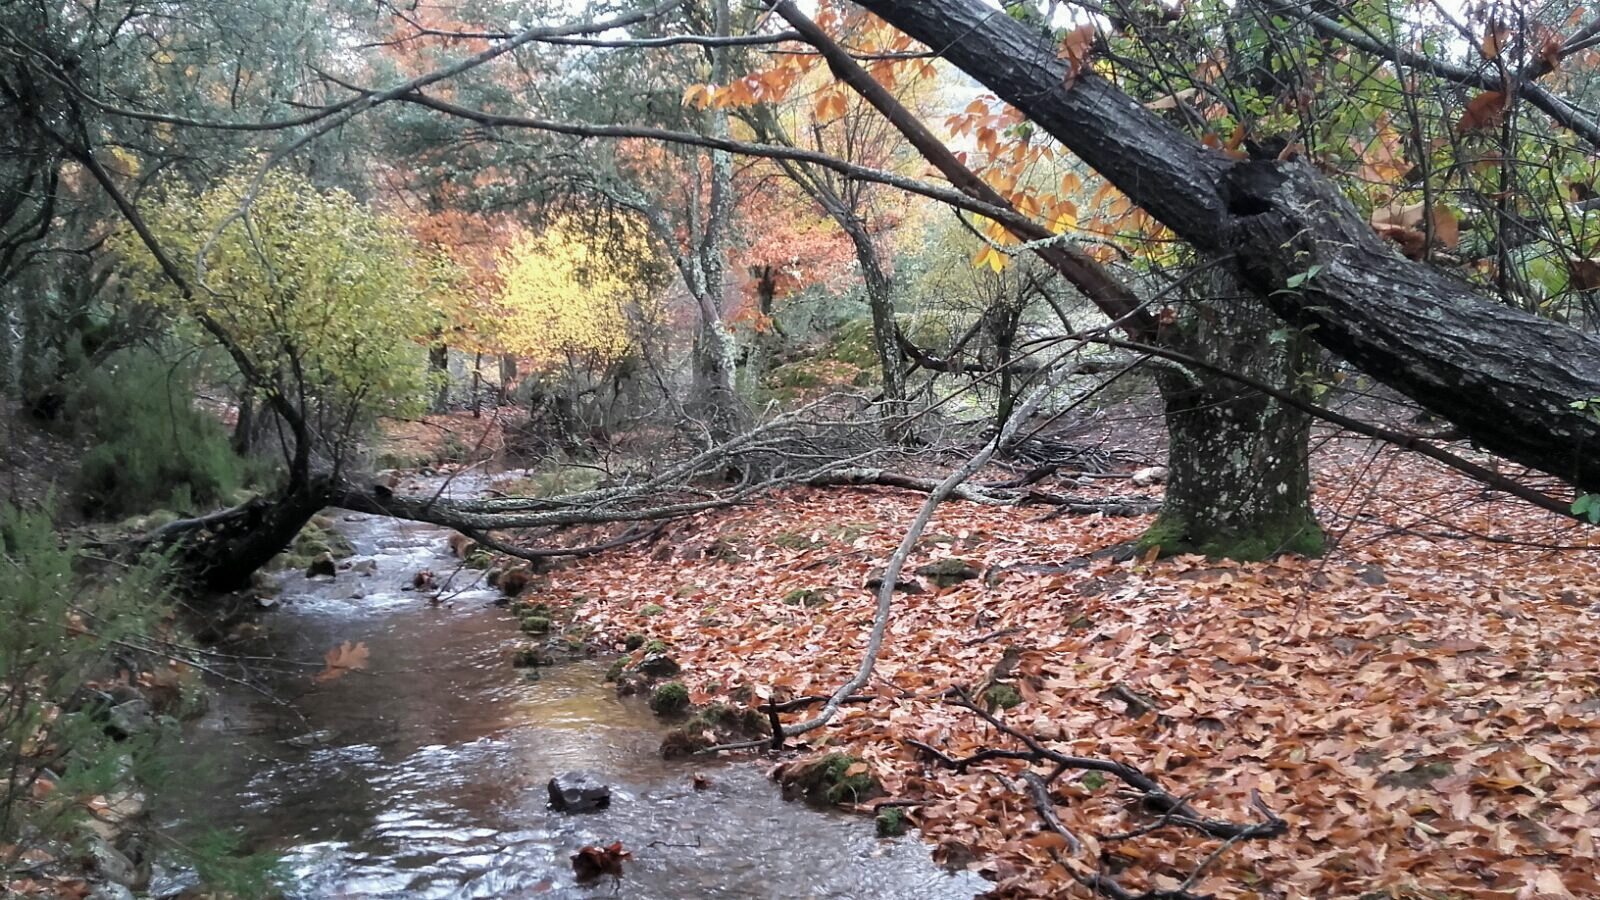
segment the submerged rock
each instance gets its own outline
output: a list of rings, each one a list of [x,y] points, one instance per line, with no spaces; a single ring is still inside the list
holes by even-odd
[[[575,771],[561,774],[550,779],[548,786],[551,808],[563,812],[585,812],[608,808],[611,795],[610,788],[589,772]]]
[[[288,739],[284,742],[290,746],[302,749],[306,749],[323,746],[329,743],[334,738],[334,731],[324,729],[311,732]]]

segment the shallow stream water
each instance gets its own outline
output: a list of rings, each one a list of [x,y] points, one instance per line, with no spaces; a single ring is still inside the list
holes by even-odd
[[[279,609],[263,617],[259,685],[221,683],[208,714],[185,731],[187,770],[158,806],[167,825],[179,835],[214,826],[242,831],[247,846],[282,853],[290,897],[398,897],[860,898],[969,898],[987,886],[976,877],[947,875],[930,860],[927,846],[913,838],[877,840],[869,820],[783,802],[759,763],[665,762],[656,753],[662,727],[641,703],[619,700],[602,680],[605,664],[588,660],[542,670],[538,682],[525,681],[507,662],[521,635],[473,570],[461,569],[438,605],[405,588],[417,571],[456,572],[441,529],[379,517],[345,515],[338,525],[377,570],[368,576],[342,570],[332,581],[285,574]],[[609,810],[572,816],[548,811],[546,783],[553,775],[576,768],[594,772],[614,789]],[[634,854],[621,881],[577,885],[568,859],[580,846],[620,841]],[[271,658],[314,662],[343,642],[366,643],[368,668],[322,684],[313,682],[314,667],[285,669]],[[697,792],[691,784],[695,771],[709,776],[711,787]]]

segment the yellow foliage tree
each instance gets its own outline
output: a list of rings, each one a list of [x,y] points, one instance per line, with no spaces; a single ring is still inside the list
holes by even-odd
[[[505,315],[497,324],[498,342],[505,351],[526,359],[536,368],[547,370],[564,365],[604,365],[616,362],[637,350],[641,327],[653,319],[657,310],[653,296],[660,283],[661,266],[644,224],[628,217],[608,223],[609,227],[596,232],[571,216],[559,217],[540,232],[523,234],[501,257],[500,266],[503,282],[500,303]]]
[[[142,298],[214,321],[253,382],[248,388],[259,396],[277,394],[305,413],[347,422],[357,409],[414,412],[425,397],[428,376],[422,341],[446,319],[459,287],[459,272],[449,261],[417,244],[398,221],[368,209],[346,192],[318,190],[301,176],[279,171],[268,174],[252,194],[250,173],[241,171],[200,194],[179,185],[170,186],[161,202],[144,210],[148,226],[196,288],[192,296],[180,295],[132,235],[119,235],[115,242],[126,271]],[[247,214],[239,214],[248,194],[252,197]]]

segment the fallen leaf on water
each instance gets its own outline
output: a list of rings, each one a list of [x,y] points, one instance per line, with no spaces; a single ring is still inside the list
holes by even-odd
[[[622,874],[622,861],[633,858],[631,853],[624,848],[622,842],[618,841],[604,847],[589,845],[583,847],[571,857],[572,865],[578,881],[583,882],[592,880],[604,874],[620,879]]]
[[[334,681],[351,671],[365,669],[368,661],[369,651],[364,642],[353,644],[347,641],[330,650],[325,657],[327,667],[315,676],[315,682],[322,683]]]

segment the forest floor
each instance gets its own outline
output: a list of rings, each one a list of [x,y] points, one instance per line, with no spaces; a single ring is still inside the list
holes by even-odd
[[[1326,441],[1317,453],[1317,498],[1333,551],[1325,558],[1239,564],[1184,557],[1156,561],[1087,559],[1095,551],[1136,537],[1148,518],[1048,517],[1046,508],[999,508],[951,501],[940,508],[907,569],[954,556],[984,573],[951,587],[899,594],[870,690],[875,701],[845,707],[831,726],[801,737],[806,749],[855,754],[946,861],[983,871],[1003,898],[1070,894],[1071,875],[1117,874],[1127,888],[1175,889],[1219,844],[1169,826],[1120,841],[1106,837],[1156,821],[1097,773],[1058,780],[1055,809],[1085,849],[1065,855],[1025,794],[1007,785],[1024,764],[997,759],[958,773],[936,766],[912,739],[957,757],[1018,743],[942,697],[953,685],[977,691],[999,674],[1022,701],[999,716],[1061,752],[1133,764],[1213,818],[1253,823],[1252,794],[1289,824],[1285,836],[1229,846],[1189,888],[1224,897],[1600,897],[1595,861],[1600,827],[1600,562],[1595,531],[1497,497],[1418,458],[1350,439]],[[751,505],[672,523],[658,540],[575,562],[551,574],[538,599],[563,606],[605,645],[639,634],[667,643],[695,702],[826,694],[849,679],[862,657],[875,601],[863,582],[889,557],[924,497],[886,489],[790,490]],[[1078,568],[1039,575],[1006,570],[1019,565],[1062,565],[1076,559]],[[1126,482],[1100,481],[1112,493]]]

